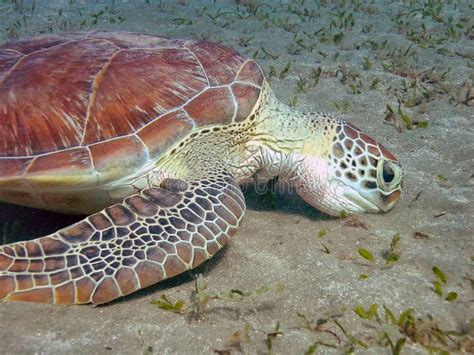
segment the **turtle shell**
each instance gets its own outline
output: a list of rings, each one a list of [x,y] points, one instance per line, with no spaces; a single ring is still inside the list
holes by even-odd
[[[76,198],[86,195],[83,191],[106,191],[110,185],[142,175],[163,154],[195,129],[212,125],[226,125],[245,120],[254,108],[259,98],[264,79],[261,69],[253,60],[243,57],[233,50],[212,42],[178,40],[133,33],[94,31],[86,33],[74,33],[40,37],[4,44],[0,49],[0,200],[21,204],[66,211],[79,203],[72,197],[71,191],[77,191]],[[107,193],[98,205],[106,205],[111,202]]]

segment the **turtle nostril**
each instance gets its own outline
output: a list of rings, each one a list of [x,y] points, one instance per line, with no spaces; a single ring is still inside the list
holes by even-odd
[[[395,176],[395,173],[389,162],[385,161],[383,164],[383,171],[382,169],[383,175],[383,179],[385,183],[391,183],[393,180]]]

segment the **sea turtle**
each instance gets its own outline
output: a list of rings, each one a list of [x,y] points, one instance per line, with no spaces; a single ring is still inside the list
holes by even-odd
[[[328,114],[298,112],[277,101],[255,61],[219,44],[198,40],[169,39],[144,34],[96,31],[45,36],[8,43],[0,47],[0,200],[64,213],[91,214],[81,221],[42,238],[0,246],[0,299],[72,304],[105,303],[193,268],[210,258],[224,246],[237,229],[245,211],[245,201],[239,185],[257,175],[268,179],[276,176],[295,190],[309,204],[328,214],[389,211],[400,197],[402,173],[398,160],[379,143],[346,121]]]

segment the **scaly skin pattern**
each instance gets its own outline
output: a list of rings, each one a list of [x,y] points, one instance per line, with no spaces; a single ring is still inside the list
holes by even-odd
[[[0,299],[70,304],[105,303],[195,267],[215,254],[236,231],[245,212],[245,201],[239,186],[254,176],[279,177],[296,189],[303,199],[316,208],[330,214],[388,211],[400,197],[402,173],[397,159],[381,145],[354,126],[341,119],[325,114],[307,114],[295,111],[278,101],[265,83],[257,104],[245,121],[226,125],[217,125],[194,131],[169,149],[156,163],[155,169],[147,175],[149,186],[125,198],[122,203],[111,206],[53,234],[35,240],[0,246]]]
[[[189,180],[166,179],[157,187],[145,189],[139,193],[125,199],[123,203],[112,206],[52,235],[35,240],[17,243],[0,247],[0,299],[69,304],[105,303],[195,267],[211,257],[223,247],[236,230],[245,210],[244,198],[234,179],[224,171],[214,170],[213,177]]]

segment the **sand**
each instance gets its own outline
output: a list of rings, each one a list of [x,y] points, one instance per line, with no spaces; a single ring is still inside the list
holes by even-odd
[[[389,213],[381,215],[363,215],[355,219],[331,218],[312,209],[291,193],[260,195],[247,190],[248,211],[239,232],[221,253],[198,269],[104,306],[60,306],[20,303],[0,303],[0,353],[256,353],[293,354],[316,350],[320,353],[392,353],[398,343],[404,353],[426,353],[430,349],[473,352],[474,176],[473,83],[474,79],[473,8],[467,1],[408,1],[400,2],[382,1],[151,1],[98,1],[89,6],[83,1],[35,1],[13,1],[0,3],[0,42],[44,33],[96,29],[137,31],[176,38],[202,38],[220,42],[259,60],[278,98],[304,111],[334,111],[370,133],[399,157],[405,171],[403,200]],[[0,208],[0,227],[5,230],[3,243],[43,236],[78,219],[71,217],[2,204]],[[150,304],[164,295],[173,302],[184,299],[188,308],[198,273],[208,284],[207,292],[219,292],[222,299],[210,300],[199,314],[177,314]],[[395,326],[384,305],[398,318],[401,313],[412,308],[412,315]],[[399,100],[402,112],[415,122],[410,131],[399,113]],[[240,294],[232,289],[252,294],[240,301],[225,299]],[[360,248],[370,251],[375,260],[369,261],[359,254]],[[434,265],[447,277],[445,283],[433,272]],[[322,68],[317,84],[312,73]],[[389,245],[397,234],[400,240],[393,248]],[[251,293],[269,285],[267,292]],[[459,333],[447,336],[448,329]],[[395,111],[389,115],[387,104]],[[291,63],[286,75],[283,69]]]

